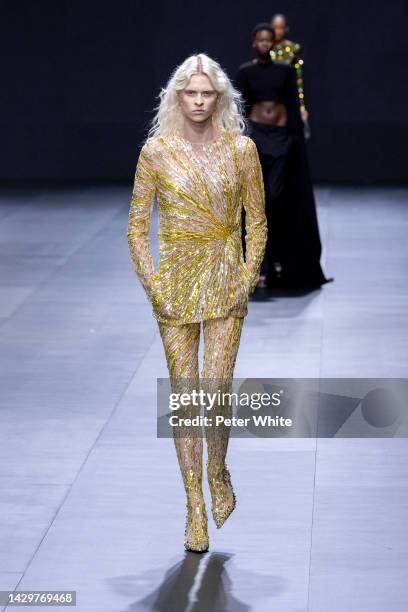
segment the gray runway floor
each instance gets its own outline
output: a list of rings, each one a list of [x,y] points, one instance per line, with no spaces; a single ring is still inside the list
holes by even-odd
[[[99,186],[70,189],[2,190],[0,199],[1,345],[0,510],[0,590],[75,590],[80,612],[188,611],[269,612],[405,612],[408,608],[408,445],[406,439],[231,439],[228,456],[238,507],[219,531],[209,515],[210,551],[203,555],[184,552],[185,498],[172,439],[156,438],[156,377],[167,377],[164,352],[152,310],[131,266],[125,234],[131,189]],[[235,369],[235,377],[406,377],[408,372],[407,189],[318,188],[318,211],[323,250],[322,264],[326,274],[336,280],[303,297],[284,297],[265,302],[250,302]],[[158,229],[155,209],[151,234]],[[157,262],[157,241],[151,245]],[[205,493],[209,510],[209,491],[206,483]]]

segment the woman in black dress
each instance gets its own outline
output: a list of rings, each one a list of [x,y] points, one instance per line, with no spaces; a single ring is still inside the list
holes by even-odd
[[[268,23],[261,23],[253,29],[253,46],[257,54],[255,59],[241,65],[235,77],[235,84],[243,97],[250,136],[256,144],[263,172],[266,200],[266,211],[268,222],[268,239],[265,256],[262,265],[258,287],[316,288],[329,281],[325,276],[320,265],[321,245],[314,197],[300,112],[296,82],[296,72],[292,66],[272,61],[270,53],[274,43],[274,31]]]

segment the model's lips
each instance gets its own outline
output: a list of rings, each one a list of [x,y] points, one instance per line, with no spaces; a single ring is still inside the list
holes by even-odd
[[[194,110],[193,113],[202,113],[205,111],[203,110]]]

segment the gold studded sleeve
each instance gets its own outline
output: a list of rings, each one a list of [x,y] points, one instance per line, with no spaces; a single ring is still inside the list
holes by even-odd
[[[296,82],[299,100],[300,106],[301,111],[306,111],[305,99],[304,94],[304,84],[303,67],[304,61],[301,47],[299,43],[295,43],[293,49],[293,54],[294,56],[293,61],[293,65],[296,71]]]

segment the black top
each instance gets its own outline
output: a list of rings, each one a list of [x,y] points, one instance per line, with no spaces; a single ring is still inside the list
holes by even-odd
[[[285,105],[288,115],[288,127],[295,137],[300,137],[300,132],[303,132],[303,126],[299,108],[295,69],[292,66],[281,63],[277,63],[272,60],[264,63],[250,61],[241,65],[234,79],[236,87],[241,93],[243,97],[245,106],[244,105],[245,116],[248,116],[252,107],[256,102],[265,101],[272,101],[281,102]]]

